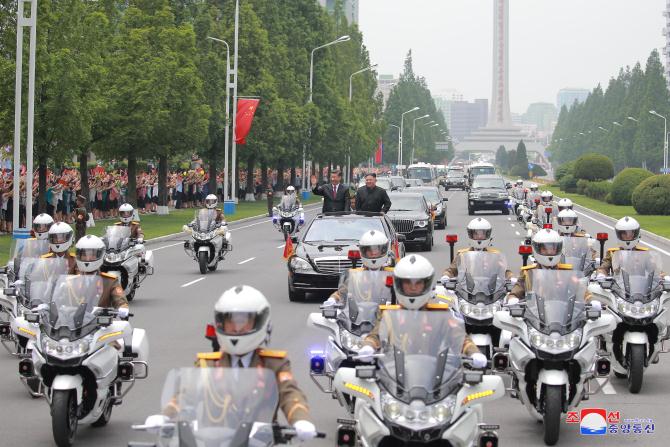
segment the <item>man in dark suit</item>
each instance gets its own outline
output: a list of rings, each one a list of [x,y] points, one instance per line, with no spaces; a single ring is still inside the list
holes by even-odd
[[[355,207],[357,211],[376,212],[381,212],[385,213],[389,211],[392,203],[385,189],[376,186],[376,182],[377,178],[375,173],[368,173],[365,177],[365,185],[359,188],[357,191],[355,199]]]
[[[342,175],[340,171],[332,171],[330,177],[330,183],[318,186],[314,175],[311,180],[313,194],[323,196],[324,198],[322,212],[324,213],[328,212],[349,211],[351,206],[351,201],[349,189],[341,184]]]

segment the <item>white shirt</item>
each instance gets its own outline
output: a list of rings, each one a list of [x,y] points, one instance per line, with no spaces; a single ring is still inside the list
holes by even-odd
[[[237,368],[239,364],[239,360],[241,360],[244,367],[247,368],[249,367],[254,353],[254,351],[248,353],[241,356],[231,354],[231,365],[233,368]]]

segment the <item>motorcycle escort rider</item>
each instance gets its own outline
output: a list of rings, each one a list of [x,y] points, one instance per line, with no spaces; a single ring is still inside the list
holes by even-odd
[[[293,375],[287,352],[260,348],[270,339],[270,305],[265,296],[255,288],[245,285],[239,285],[225,291],[215,304],[214,312],[217,339],[222,350],[216,352],[206,352],[197,354],[196,367],[220,367],[246,369],[266,368],[274,372],[277,379],[279,395],[279,405],[289,424],[293,426],[300,441],[312,440],[317,434],[315,426],[310,420],[310,412],[305,395],[298,385]],[[163,410],[163,414],[149,416],[144,425],[151,427],[160,427],[180,412],[177,401],[174,397]]]
[[[40,257],[45,258],[58,257],[66,259],[68,267],[68,274],[75,274],[77,271],[77,265],[75,257],[69,252],[72,245],[73,235],[74,234],[72,228],[66,223],[60,222],[52,225],[48,232],[49,249],[49,253],[45,254]]]
[[[285,192],[280,201],[278,208],[282,211],[292,211],[301,208],[301,203],[296,193],[295,187],[291,185],[286,187]],[[294,216],[294,228],[297,230],[299,226],[304,224],[304,212],[301,212],[300,215]],[[276,224],[279,220],[279,216],[273,214],[273,223]]]
[[[413,254],[402,258],[395,267],[393,275],[394,281],[394,289],[398,304],[397,306],[383,306],[382,308],[385,312],[400,309],[423,311],[446,311],[453,312],[447,304],[430,304],[429,302],[435,299],[435,293],[433,286],[435,270],[430,262],[422,256]],[[364,340],[364,345],[359,352],[358,359],[364,362],[371,362],[374,355],[381,347],[381,341],[379,337],[379,331],[384,312],[382,312],[374,328]],[[462,354],[470,357],[472,361],[472,366],[476,368],[485,368],[488,362],[485,355],[481,353],[470,337],[466,336],[462,349]],[[416,316],[421,316],[419,311]],[[418,338],[422,334],[416,334]],[[463,319],[458,316],[459,321]]]
[[[379,282],[385,286],[387,276],[392,276],[393,272],[393,268],[387,266],[388,256],[388,247],[389,241],[385,234],[374,230],[370,230],[363,235],[360,240],[358,246],[360,253],[362,264],[362,268],[353,268],[344,272],[340,280],[338,288],[323,304],[324,307],[332,306],[344,302],[347,297],[349,284],[348,283],[350,272],[355,271],[368,271],[373,274],[379,273]]]
[[[118,222],[114,225],[129,226],[131,231],[131,238],[136,240],[138,243],[142,244],[144,240],[144,236],[143,232],[141,228],[140,222],[133,220],[134,208],[129,203],[123,203],[119,208],[119,214],[120,222]]]
[[[541,228],[543,224],[548,224],[553,223],[547,217],[546,208],[551,207],[552,211],[551,215],[554,216],[557,214],[557,210],[556,206],[553,201],[553,194],[549,191],[543,191],[540,195],[540,203],[536,208],[534,213],[532,222],[537,225]]]
[[[50,215],[45,213],[42,213],[34,218],[32,226],[32,236],[40,240],[46,240],[48,236],[48,232],[51,227],[54,223],[53,219]]]

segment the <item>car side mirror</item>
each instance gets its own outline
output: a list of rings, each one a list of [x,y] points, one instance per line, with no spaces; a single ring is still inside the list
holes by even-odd
[[[517,318],[521,318],[524,316],[525,312],[525,306],[521,305],[515,305],[514,307],[510,307],[509,309],[510,313],[511,316]]]
[[[366,365],[364,366],[357,366],[356,369],[356,377],[362,379],[374,379],[376,376],[376,366],[372,365]]]
[[[397,240],[400,242],[406,242],[406,236],[403,234],[398,234],[397,236]]]

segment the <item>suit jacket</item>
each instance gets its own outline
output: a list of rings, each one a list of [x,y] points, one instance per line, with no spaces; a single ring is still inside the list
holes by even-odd
[[[344,185],[339,184],[337,188],[337,192],[335,196],[333,196],[333,185],[329,182],[328,184],[318,185],[312,189],[313,194],[323,196],[324,200],[322,210],[323,213],[330,212],[345,211],[349,211],[351,206],[351,200],[349,188]]]

